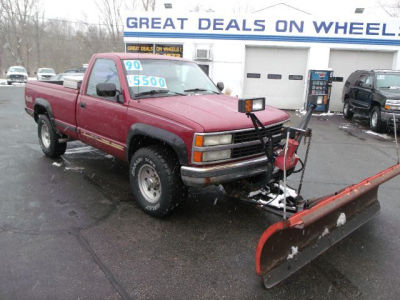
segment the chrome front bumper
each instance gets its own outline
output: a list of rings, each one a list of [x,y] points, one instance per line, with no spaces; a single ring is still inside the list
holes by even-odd
[[[222,165],[203,167],[197,167],[181,166],[181,177],[184,184],[188,186],[205,186],[213,184],[219,184],[234,181],[243,178],[249,177],[260,174],[267,171],[268,167],[267,163],[268,161],[267,157],[263,156],[243,161],[227,163]]]
[[[392,111],[382,110],[381,113],[381,119],[382,121],[387,123],[388,126],[393,126],[393,114],[395,118],[396,119],[396,123],[399,123],[400,121],[400,115],[399,111],[394,112]]]

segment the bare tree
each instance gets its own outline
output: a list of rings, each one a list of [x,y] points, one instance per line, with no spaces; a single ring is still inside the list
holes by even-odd
[[[34,15],[37,10],[37,0],[0,0],[1,13],[0,20],[0,25],[3,29],[3,37],[5,42],[4,46],[9,52],[15,60],[17,64],[23,64],[29,60],[31,49],[29,41],[29,35],[27,35],[29,21],[31,16]]]
[[[122,0],[97,0],[96,3],[100,13],[102,22],[104,22],[107,28],[108,33],[111,39],[114,43],[112,50],[114,51],[120,49],[122,44],[122,35],[123,23],[121,13],[121,9],[123,2]]]
[[[400,16],[400,1],[398,0],[391,0],[387,1],[379,1],[379,4],[382,9],[390,16],[392,17],[396,17]]]
[[[145,10],[146,11],[150,11],[148,10],[154,11],[155,9],[156,0],[142,0],[143,7]]]

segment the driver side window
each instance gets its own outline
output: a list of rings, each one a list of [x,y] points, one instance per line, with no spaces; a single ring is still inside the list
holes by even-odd
[[[359,84],[357,85],[361,86],[364,85],[368,85],[372,86],[373,82],[373,79],[371,75],[370,75],[365,74],[360,77]]]
[[[96,89],[97,84],[102,83],[115,83],[117,90],[121,90],[121,88],[117,69],[115,64],[113,60],[107,59],[97,59],[95,63],[91,72],[87,88],[86,94],[91,96],[98,97]],[[106,98],[105,96],[100,98]]]

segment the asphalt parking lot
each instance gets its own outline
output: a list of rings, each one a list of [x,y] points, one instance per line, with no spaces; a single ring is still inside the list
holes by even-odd
[[[400,178],[396,178],[380,187],[381,214],[288,279],[272,289],[265,290],[255,272],[254,255],[258,239],[267,226],[276,220],[263,212],[247,205],[226,198],[218,188],[211,187],[203,190],[192,190],[186,204],[168,219],[160,220],[145,215],[134,202],[130,193],[127,164],[78,142],[70,143],[63,159],[51,160],[42,155],[37,139],[36,124],[24,111],[23,87],[0,86],[0,223],[0,299],[251,299],[293,299],[297,298],[330,299],[346,298],[379,299],[399,299],[400,295],[400,232]],[[303,191],[305,198],[333,192],[373,174],[396,163],[395,146],[392,134],[376,135],[370,132],[363,121],[350,123],[340,115],[313,117],[311,124],[314,133]],[[293,123],[299,118],[293,112]]]

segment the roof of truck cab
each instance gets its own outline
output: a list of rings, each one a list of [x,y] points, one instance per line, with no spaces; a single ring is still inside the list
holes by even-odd
[[[186,59],[175,57],[163,55],[152,54],[132,53],[99,53],[95,55],[97,56],[106,57],[110,57],[115,56],[121,59],[150,59],[169,60],[170,60],[191,61]]]

